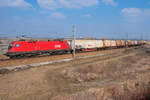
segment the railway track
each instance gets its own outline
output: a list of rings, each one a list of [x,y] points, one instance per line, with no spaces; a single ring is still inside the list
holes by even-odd
[[[78,58],[74,60],[73,65],[74,63],[76,67],[77,66],[81,64],[86,64],[84,65],[91,63],[96,63],[98,61],[105,61],[103,60],[107,61],[122,58],[120,57],[125,57],[131,55],[136,55],[138,50],[134,50],[137,49],[138,49],[140,48],[131,48],[130,50],[129,48],[125,54],[125,50],[121,51],[116,51],[100,54],[92,55],[86,56],[88,55],[79,57]],[[53,61],[49,61],[45,62],[37,63],[28,64],[16,66],[0,67],[0,74],[5,74],[10,72],[23,70],[31,68],[45,66],[51,64],[53,64],[58,63],[55,65],[67,64],[68,67],[70,67],[70,64],[73,62],[69,62],[73,60],[72,58],[68,58],[66,59],[61,59]],[[56,68],[54,65],[54,69],[57,69],[58,67]],[[64,62],[68,62],[69,63],[64,63]],[[140,49],[141,51],[142,49],[142,48]]]
[[[33,56],[26,57],[28,56],[20,57],[12,58],[8,58],[8,57],[4,59],[5,58],[1,58],[0,61],[10,61],[23,59],[27,59],[34,58],[32,59],[37,58],[49,57],[50,56],[50,57],[62,55],[70,55],[70,53],[66,53],[68,54],[55,54],[51,55],[46,54]],[[87,53],[87,54],[90,52],[81,52],[77,54]],[[106,51],[109,50],[110,52],[110,50],[113,51],[112,49],[108,49],[104,51]],[[100,52],[98,51],[91,51],[90,53],[93,52]],[[125,49],[123,48],[116,48],[119,49]]]
[[[72,55],[70,54],[65,54],[61,55],[52,55],[48,56],[50,55],[45,55],[33,57],[24,58],[16,59],[7,59],[9,58],[5,59],[0,59],[0,67],[16,66],[21,65],[27,64],[38,63],[42,62],[53,61],[57,60],[64,59],[72,58]],[[92,55],[101,54],[113,52],[118,52],[126,49],[124,48],[120,48],[118,49],[113,49],[98,51],[89,52],[79,53],[75,56],[79,57],[88,56]],[[140,47],[130,47],[132,48],[127,48],[130,49],[135,49]]]
[[[32,56],[28,56],[30,57],[26,56],[22,57],[10,58],[0,59],[0,61],[10,61],[23,59],[27,59],[34,58],[32,59],[37,58],[42,58],[51,56],[51,57],[55,56],[64,55],[70,55],[68,54],[56,54],[54,55],[44,55]]]

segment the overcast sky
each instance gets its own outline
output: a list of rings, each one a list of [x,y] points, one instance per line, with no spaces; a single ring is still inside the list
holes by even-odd
[[[140,39],[143,33],[143,38],[150,39],[150,0],[0,0],[0,37],[5,36],[18,36],[22,34],[26,34],[29,37],[72,37],[72,28],[73,24],[77,24],[77,37],[86,37],[109,38],[125,38],[125,33],[129,32],[128,33],[130,38],[135,38]]]

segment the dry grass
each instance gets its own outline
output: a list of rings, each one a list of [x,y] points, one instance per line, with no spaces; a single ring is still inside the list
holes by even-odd
[[[135,99],[142,100],[147,100],[145,99],[149,98],[150,88],[150,80],[143,77],[142,79],[138,77],[140,76],[137,75],[148,73],[150,68],[149,67],[150,63],[149,62],[145,62],[145,57],[150,60],[149,55],[149,53],[150,49],[144,49],[144,52],[143,50],[137,51],[139,52],[138,55],[134,56],[130,56],[122,58],[118,60],[113,61],[103,62],[97,64],[93,64],[86,66],[78,66],[78,68],[70,68],[66,70],[63,71],[64,78],[65,77],[71,79],[72,81],[76,81],[81,83],[86,82],[87,85],[91,84],[91,86],[96,83],[97,84],[96,88],[100,88],[99,87],[101,83],[101,81],[108,79],[111,79],[115,81],[115,79],[119,79],[119,81],[123,81],[122,85],[119,88],[119,84],[117,87],[116,85],[112,87],[104,87],[107,89],[106,91],[104,90],[98,89],[100,90],[96,92],[98,93],[94,98],[93,96],[93,100],[109,100],[107,99],[116,100],[137,100]],[[72,99],[75,97],[71,97],[73,98],[68,100],[87,100],[82,98],[87,96],[84,95],[86,95],[92,97],[91,94],[93,93],[85,92],[79,96],[78,93],[75,95],[78,95],[76,99]],[[100,94],[102,90],[104,94],[98,99],[97,98]],[[104,83],[104,84],[102,85],[104,86],[108,83]],[[135,81],[127,81],[129,80],[133,80]],[[64,100],[67,98],[63,99]],[[122,88],[123,86],[123,90]]]
[[[88,81],[92,81],[96,79],[101,80],[108,78],[119,78],[121,76],[125,76],[126,73],[128,76],[128,72],[131,72],[131,69],[133,69],[138,66],[134,66],[134,64],[138,62],[139,59],[140,61],[140,57],[132,56],[127,56],[127,57],[116,59],[118,60],[113,60],[113,58],[110,59],[112,60],[102,62],[98,62],[94,64],[82,65],[77,66],[77,68],[68,68],[66,71],[66,69],[62,72],[65,78],[66,77],[67,77],[73,80],[74,81],[83,82]],[[133,66],[132,67],[132,68],[129,67]]]
[[[80,89],[78,85],[77,87],[72,80],[64,78],[60,72],[61,71],[54,70],[56,71],[50,72],[47,73],[47,76],[48,84],[52,87],[48,90],[50,90],[52,95],[50,96],[54,97],[52,96],[57,96],[59,94],[60,95],[64,95],[71,94],[75,92],[79,91],[83,88],[81,86]]]
[[[18,72],[2,75],[0,77],[0,100],[137,100],[135,99],[141,100],[147,98],[145,97],[150,91],[150,78],[149,80],[150,74],[150,61],[149,63],[150,58],[149,56],[150,52],[150,48],[142,48],[144,49],[130,51],[122,53],[116,55],[112,55],[101,57],[97,57],[85,59],[77,59],[74,61],[66,63],[59,63],[41,67],[39,68],[34,68]]]

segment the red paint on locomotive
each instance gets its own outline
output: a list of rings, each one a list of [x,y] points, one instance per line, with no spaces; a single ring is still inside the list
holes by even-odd
[[[68,41],[30,41],[32,42],[28,41],[14,41],[16,42],[11,42],[8,48],[8,53],[23,52],[30,52],[39,51],[43,51],[58,50],[66,50],[70,49],[70,47],[67,42]]]

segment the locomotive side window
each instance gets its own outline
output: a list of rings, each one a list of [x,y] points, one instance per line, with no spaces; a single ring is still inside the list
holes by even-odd
[[[15,48],[19,47],[19,44],[17,44],[16,43]]]
[[[13,43],[10,43],[10,46],[9,44],[8,49],[11,49],[13,45]]]

